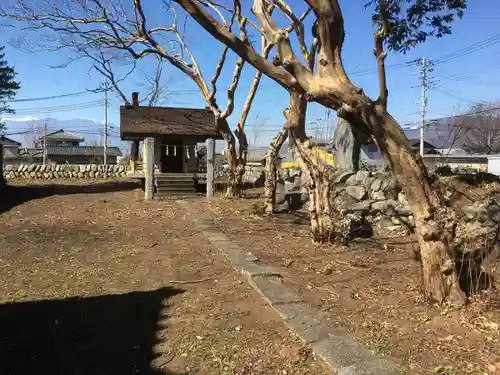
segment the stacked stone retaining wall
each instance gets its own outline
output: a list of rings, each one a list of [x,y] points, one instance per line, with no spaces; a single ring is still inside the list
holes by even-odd
[[[103,179],[125,177],[127,172],[126,166],[122,165],[99,165],[95,164],[75,165],[66,164],[56,165],[24,164],[19,165],[4,165],[3,170],[3,176],[6,180],[15,179]]]

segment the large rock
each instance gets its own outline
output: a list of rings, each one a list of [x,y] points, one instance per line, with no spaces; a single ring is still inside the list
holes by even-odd
[[[477,215],[477,211],[476,207],[472,206],[463,206],[462,209],[462,211],[467,219],[469,220],[473,220],[475,219]]]
[[[351,212],[361,212],[366,214],[370,213],[372,201],[370,200],[366,200],[350,205],[347,209]]]
[[[412,212],[408,206],[400,205],[395,208],[395,210],[397,215],[400,216],[408,216],[412,215]]]
[[[372,203],[371,207],[372,211],[376,212],[380,212],[384,213],[387,210],[388,206],[388,202],[385,200],[382,200]]]
[[[369,171],[361,170],[356,173],[356,179],[360,184],[367,185],[368,180],[371,176],[371,172]]]
[[[346,180],[345,184],[350,186],[354,186],[359,185],[359,181],[357,180],[356,175],[352,175]]]
[[[381,200],[385,200],[385,195],[383,191],[372,191],[371,194],[371,198],[374,200],[380,201]]]
[[[359,201],[364,200],[367,194],[366,189],[362,186],[348,186],[346,189],[347,194],[352,197]]]
[[[493,222],[498,223],[500,220],[500,208],[497,204],[493,203],[487,207],[487,212],[489,217]]]
[[[385,213],[390,216],[392,215],[396,215],[396,206],[397,208],[399,204],[397,201],[390,199],[386,200],[380,201],[372,203],[372,211]]]
[[[342,184],[346,182],[350,177],[355,175],[357,173],[353,172],[340,171],[334,178],[334,183],[337,184],[342,183]]]
[[[373,192],[377,192],[381,190],[382,184],[383,181],[381,179],[377,178],[371,183],[370,190]]]

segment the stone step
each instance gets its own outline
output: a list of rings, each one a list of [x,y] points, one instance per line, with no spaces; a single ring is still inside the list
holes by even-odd
[[[157,199],[161,199],[171,197],[190,197],[188,198],[195,197],[199,197],[203,196],[203,194],[192,192],[191,193],[187,192],[171,191],[173,192],[157,192],[154,194],[154,198]]]
[[[172,186],[188,186],[195,187],[196,185],[196,183],[192,181],[156,181],[156,185],[159,186],[171,187]]]
[[[170,186],[161,185],[157,186],[157,191],[191,191],[196,192],[196,187],[194,186]]]

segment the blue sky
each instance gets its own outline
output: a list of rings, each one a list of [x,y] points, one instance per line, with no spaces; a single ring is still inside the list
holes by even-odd
[[[459,109],[464,110],[472,103],[482,101],[494,101],[499,99],[500,77],[498,70],[498,62],[500,58],[500,42],[484,49],[436,66],[431,76],[434,83],[428,93],[428,118],[442,117],[456,113]],[[24,99],[53,96],[97,88],[102,79],[97,73],[89,71],[90,63],[83,59],[61,70],[49,67],[65,62],[70,54],[66,51],[27,53],[7,45],[12,38],[28,34],[21,32],[19,28],[4,27],[0,36],[0,45],[7,44],[5,53],[10,64],[14,65],[22,86],[16,99]],[[488,38],[499,33],[500,9],[499,1],[471,1],[463,19],[455,22],[453,26],[453,35],[440,39],[432,39],[405,55],[390,52],[387,62],[388,66],[402,63],[424,56],[432,60]],[[363,88],[370,96],[375,97],[378,91],[375,60],[373,54],[373,30],[369,11],[364,9],[363,0],[341,0],[345,20],[346,36],[343,55],[346,68],[355,84]],[[288,105],[288,94],[281,88],[265,77],[262,82],[251,112],[248,123],[249,142],[264,146],[283,123],[282,111]],[[40,118],[49,117],[64,120],[82,118],[103,121],[102,94],[87,94],[56,99],[14,103],[13,108],[18,109],[18,119],[29,116]],[[417,66],[400,68],[388,68],[388,84],[390,93],[389,110],[401,124],[419,120],[420,94]],[[166,63],[164,69],[165,80],[168,84],[164,105],[184,107],[205,107],[205,102],[193,83]],[[187,43],[200,64],[206,79],[210,80],[220,55],[221,45],[192,22],[188,25]],[[327,128],[318,120],[326,116],[325,109],[312,103],[308,109],[309,135],[316,136],[326,135]],[[231,125],[236,123],[254,73],[251,67],[246,66],[236,97],[236,108],[230,119]],[[235,59],[232,55],[220,79],[218,103],[225,104],[224,89],[230,83]],[[128,96],[137,89],[143,96],[145,87],[141,87],[142,73],[138,72],[122,85]],[[109,121],[115,125],[119,124],[119,111],[120,99],[111,93],[110,98]],[[163,17],[156,7],[159,1],[149,1],[146,10],[152,23],[159,23]],[[84,126],[79,130],[95,134],[99,129],[97,124],[95,130]],[[151,70],[152,64],[146,61],[140,64],[145,71]],[[9,132],[17,131],[16,124],[10,124]],[[59,106],[59,112],[46,108]],[[67,110],[76,104],[81,109]],[[25,127],[25,123],[18,125],[19,129]],[[100,136],[88,134],[87,138]],[[118,142],[118,138],[112,138],[113,143]]]

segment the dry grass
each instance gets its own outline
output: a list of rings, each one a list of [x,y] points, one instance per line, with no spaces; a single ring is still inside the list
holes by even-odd
[[[327,374],[322,366],[284,327],[280,319],[221,258],[185,215],[184,211],[173,201],[144,203],[134,184],[116,182],[87,184],[65,182],[61,185],[20,186],[3,195],[2,207],[10,210],[0,215],[0,284],[4,286],[0,294],[0,320],[3,326],[0,341],[0,374],[149,374],[201,374],[205,375],[282,374]]]
[[[413,257],[417,244],[413,237],[375,238],[356,242],[349,247],[332,246],[318,247],[311,243],[308,231],[308,219],[305,212],[278,215],[270,220],[255,214],[256,200],[244,199],[235,202],[220,200],[205,203],[206,209],[219,224],[230,238],[259,258],[261,263],[281,266],[285,271],[285,282],[299,290],[308,301],[328,313],[331,323],[344,326],[369,347],[374,353],[388,357],[409,370],[407,374],[500,374],[500,299],[497,292],[476,300],[463,309],[454,309],[449,306],[441,308],[423,304],[419,290],[420,264]]]

